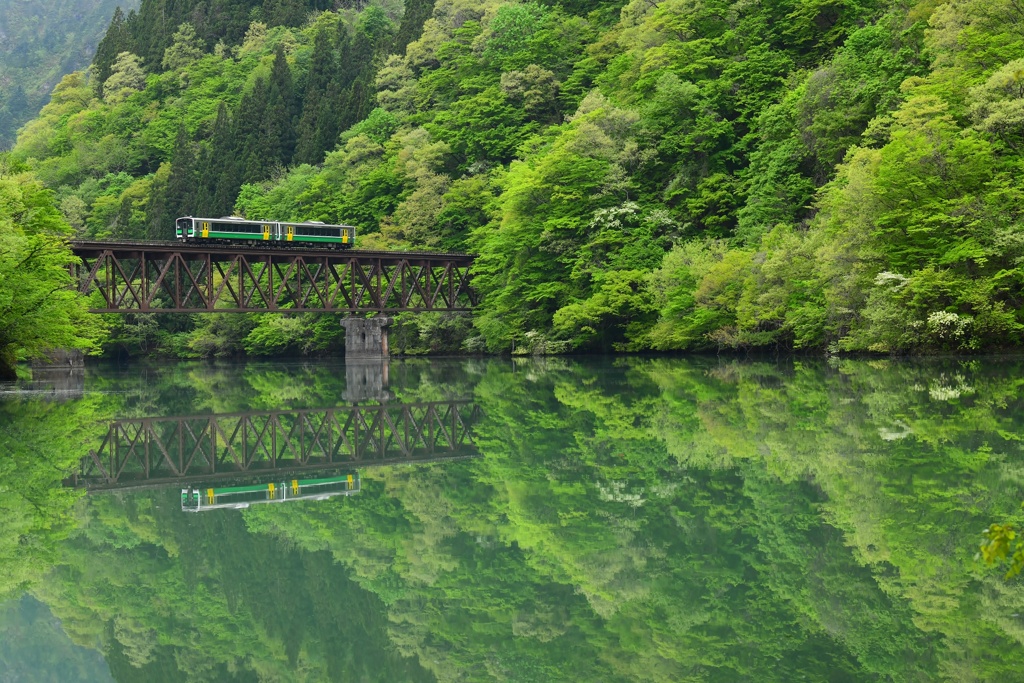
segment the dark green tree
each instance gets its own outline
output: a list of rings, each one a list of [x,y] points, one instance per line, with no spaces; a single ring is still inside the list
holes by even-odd
[[[335,58],[330,35],[325,31],[320,31],[316,36],[302,104],[302,113],[297,128],[297,138],[294,162],[315,164],[320,162],[326,149],[322,144],[321,129],[328,123],[325,118],[330,118],[330,109],[324,106],[331,85],[332,75],[336,70]]]
[[[180,124],[178,129],[171,161],[171,168],[165,191],[164,220],[159,228],[159,235],[165,239],[173,238],[174,221],[177,217],[195,214],[197,207],[198,174],[197,163],[197,150],[184,125]]]
[[[250,92],[243,95],[238,111],[234,119],[235,139],[237,144],[236,153],[242,182],[249,183],[265,179],[280,160],[280,132],[273,127],[278,119],[269,112],[269,95],[266,81],[259,77]]]
[[[209,143],[204,149],[199,181],[201,192],[197,210],[201,215],[212,216],[228,215],[232,212],[234,201],[241,183],[239,176],[234,132],[225,103],[221,101]]]
[[[278,136],[276,162],[283,166],[291,161],[295,147],[295,128],[298,118],[297,113],[298,109],[291,72],[283,47],[279,44],[276,50],[269,83],[267,114],[272,120],[267,125],[267,130],[276,130]]]
[[[111,74],[113,64],[120,53],[125,51],[134,52],[134,47],[130,29],[130,23],[119,6],[115,11],[110,24],[104,36],[97,46],[93,62],[96,73],[94,85],[98,97],[102,97],[103,84]],[[133,11],[128,17],[134,16]]]
[[[425,21],[431,16],[436,0],[407,0],[403,16],[394,40],[392,51],[397,54],[403,54],[408,44],[420,37]]]

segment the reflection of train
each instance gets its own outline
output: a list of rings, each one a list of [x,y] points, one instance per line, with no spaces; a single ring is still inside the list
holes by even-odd
[[[331,225],[319,222],[294,222],[252,221],[233,216],[216,219],[189,217],[178,218],[175,223],[175,234],[177,239],[184,242],[196,242],[211,241],[250,244],[266,242],[283,243],[293,246],[343,248],[352,248],[355,238],[355,227],[346,225]]]
[[[295,479],[288,482],[271,483],[245,486],[199,489],[190,487],[181,491],[182,510],[193,512],[222,508],[246,508],[252,504],[281,502],[299,500],[323,500],[331,497],[358,493],[360,489],[359,474],[349,474],[343,476],[327,478],[302,480]]]

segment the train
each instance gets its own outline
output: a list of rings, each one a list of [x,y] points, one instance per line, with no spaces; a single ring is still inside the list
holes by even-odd
[[[349,225],[334,225],[315,221],[299,222],[253,221],[234,216],[218,218],[207,218],[187,216],[175,220],[175,235],[177,240],[187,243],[212,241],[216,242],[253,245],[273,242],[274,246],[297,246],[339,249],[350,249],[355,245],[356,227]]]
[[[182,510],[188,512],[197,512],[218,509],[242,509],[254,504],[306,500],[323,500],[337,496],[348,496],[360,492],[360,481],[358,473],[333,477],[314,479],[293,479],[289,481],[232,487],[198,488],[189,487],[181,490],[181,500]]]

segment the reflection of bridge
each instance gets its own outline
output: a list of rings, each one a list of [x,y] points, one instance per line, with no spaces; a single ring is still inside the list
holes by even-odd
[[[113,421],[98,448],[82,459],[78,472],[65,484],[97,490],[168,484],[188,485],[241,477],[286,476],[337,468],[467,457],[478,454],[472,438],[472,427],[482,414],[470,400],[419,403],[340,406],[331,408],[131,419]]]

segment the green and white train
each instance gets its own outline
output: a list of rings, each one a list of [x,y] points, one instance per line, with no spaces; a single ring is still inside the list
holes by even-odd
[[[336,249],[346,249],[354,247],[356,228],[349,225],[332,225],[314,221],[302,222],[252,221],[233,216],[216,219],[189,216],[176,219],[175,235],[178,240],[184,242],[214,242],[252,245],[270,243],[280,246],[324,247]]]
[[[360,479],[357,473],[334,477],[315,479],[294,479],[290,481],[243,486],[208,488],[187,488],[181,490],[182,511],[197,512],[215,509],[237,509],[246,508],[253,504],[306,500],[324,500],[332,497],[352,495],[360,491]]]

